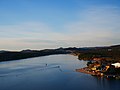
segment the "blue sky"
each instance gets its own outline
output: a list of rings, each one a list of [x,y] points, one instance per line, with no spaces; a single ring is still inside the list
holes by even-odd
[[[0,0],[0,42],[1,40],[0,49],[3,50],[12,50],[33,49],[55,48],[62,47],[77,47],[96,46],[109,45],[116,44],[120,44],[120,0]]]

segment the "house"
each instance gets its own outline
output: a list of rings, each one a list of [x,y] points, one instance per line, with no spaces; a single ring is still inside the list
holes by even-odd
[[[115,64],[110,64],[114,66],[116,67],[114,68],[120,68],[120,63],[113,63]]]

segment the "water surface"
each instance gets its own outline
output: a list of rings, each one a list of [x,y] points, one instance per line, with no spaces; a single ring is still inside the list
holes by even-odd
[[[0,90],[120,90],[120,80],[106,80],[108,79],[94,77],[90,75],[85,74],[78,72],[75,71],[75,69],[81,68],[85,66],[87,62],[83,61],[79,61],[77,58],[77,57],[70,55],[50,55],[52,56],[48,56],[42,57],[32,58],[20,60],[3,62],[0,62]]]

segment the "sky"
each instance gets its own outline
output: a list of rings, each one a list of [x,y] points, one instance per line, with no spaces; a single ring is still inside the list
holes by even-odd
[[[120,0],[0,0],[0,50],[16,50],[31,49],[35,49],[39,50],[47,48],[48,49],[52,48],[67,47],[83,47],[106,46],[120,44]]]

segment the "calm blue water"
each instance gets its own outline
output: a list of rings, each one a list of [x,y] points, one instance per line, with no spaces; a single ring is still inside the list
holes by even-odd
[[[87,62],[83,61],[79,61],[77,58],[77,57],[70,55],[53,55],[51,56],[39,57],[35,58],[19,60],[16,61],[0,62],[0,90],[89,90],[120,90],[120,80],[114,80],[100,79],[96,77],[78,72],[77,72],[74,70],[85,66]]]

